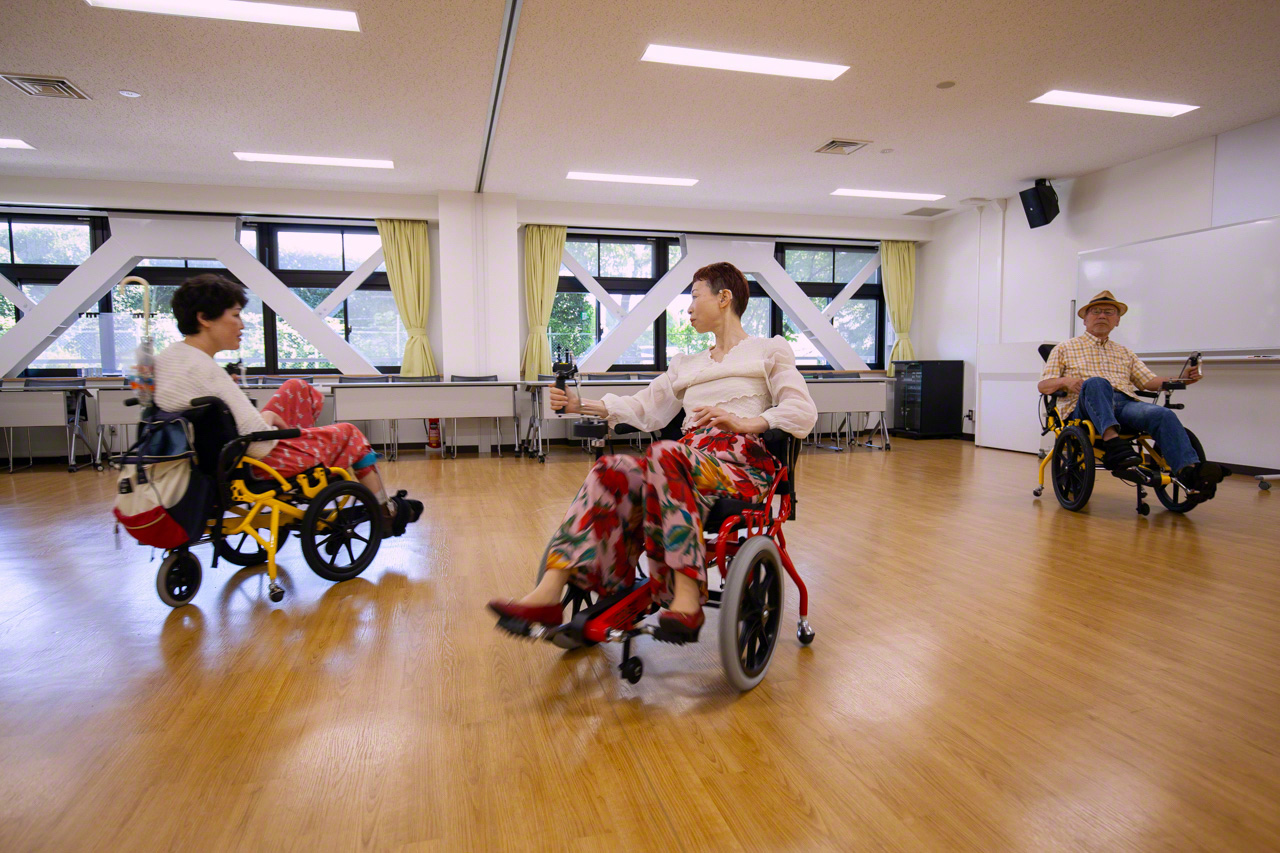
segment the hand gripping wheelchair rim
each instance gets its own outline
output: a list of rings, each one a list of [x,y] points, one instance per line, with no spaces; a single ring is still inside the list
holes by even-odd
[[[287,479],[265,462],[245,455],[250,443],[295,438],[302,432],[293,428],[237,435],[234,419],[225,402],[215,396],[195,399],[181,415],[192,424],[197,467],[214,482],[204,535],[166,553],[156,577],[157,593],[172,608],[191,602],[201,582],[201,563],[189,548],[209,541],[214,546],[213,567],[222,557],[239,566],[267,565],[269,599],[277,603],[285,593],[278,581],[277,554],[292,528],[299,531],[303,555],[313,572],[334,583],[356,577],[371,563],[380,548],[382,531],[377,498],[345,469],[316,466]],[[339,566],[341,549],[345,548],[351,562]],[[358,539],[365,545],[357,554],[350,542]],[[266,478],[251,478],[251,469],[265,472]],[[240,550],[247,544],[259,546],[256,552]],[[359,526],[367,524],[366,534],[356,533]],[[227,541],[238,534],[241,538],[237,545]]]
[[[795,474],[801,440],[779,430],[769,430],[761,436],[768,450],[781,463],[765,499],[756,505],[733,499],[719,499],[706,518],[716,530],[703,529],[709,573],[714,566],[721,578],[720,588],[710,590],[706,609],[720,609],[719,652],[727,680],[739,691],[751,690],[765,677],[779,636],[784,600],[784,575],[794,583],[799,593],[797,639],[807,647],[817,635],[808,620],[808,590],[789,556],[782,524],[796,515]],[[643,676],[643,661],[631,652],[632,640],[646,634],[660,641],[678,643],[682,640],[666,636],[660,627],[640,623],[659,609],[650,580],[639,569],[635,585],[604,597],[568,584],[562,604],[570,610],[569,620],[558,626],[544,628],[517,619],[499,618],[498,626],[516,635],[546,640],[566,650],[608,642],[623,643],[620,673],[632,685]],[[545,550],[537,574],[541,577],[546,556]],[[774,497],[780,501],[775,512]]]
[[[1055,444],[1049,453],[1041,452],[1037,486],[1032,493],[1037,498],[1043,494],[1046,468],[1050,468],[1055,497],[1063,508],[1073,512],[1081,511],[1091,498],[1098,463],[1104,453],[1097,445],[1099,437],[1094,426],[1087,418],[1075,417],[1065,420],[1057,410],[1056,400],[1067,397],[1066,391],[1059,390],[1051,394],[1040,394],[1041,435],[1055,433]],[[1149,515],[1146,487],[1153,487],[1160,502],[1168,511],[1187,513],[1201,502],[1200,498],[1177,481],[1153,437],[1144,433],[1119,435],[1132,444],[1140,459],[1140,465],[1152,475],[1137,482],[1124,479],[1136,488],[1136,511],[1143,516]],[[1164,382],[1160,392],[1136,391],[1139,396],[1157,401],[1164,394],[1166,408],[1181,408],[1180,404],[1171,404],[1172,392],[1187,387],[1183,381]],[[1185,429],[1192,447],[1201,459],[1206,458],[1199,438],[1189,429]],[[1041,345],[1041,356],[1046,360],[1053,345]]]

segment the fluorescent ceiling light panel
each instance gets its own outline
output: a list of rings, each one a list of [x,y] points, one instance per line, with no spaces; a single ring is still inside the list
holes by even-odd
[[[19,139],[0,138],[0,149],[19,149],[34,150],[32,146]]]
[[[936,194],[901,192],[841,188],[830,193],[835,196],[848,196],[873,198],[933,201],[944,199],[946,195]]]
[[[233,152],[235,157],[243,161],[350,167],[392,169],[394,165],[393,161],[389,160],[293,155],[239,152]]]
[[[650,44],[641,59],[647,61],[688,66],[813,79],[834,80],[848,70],[850,66],[804,61]]]
[[[1100,95],[1058,90],[1052,90],[1030,102],[1052,105],[1165,117],[1175,117],[1199,108],[1198,106]]]
[[[640,184],[651,184],[673,186],[693,186],[699,182],[695,179],[609,174],[591,173],[571,171],[567,173],[566,178],[573,180],[612,182]]]
[[[191,17],[212,18],[228,20],[360,32],[356,12],[240,0],[85,0],[89,5],[103,8]]]

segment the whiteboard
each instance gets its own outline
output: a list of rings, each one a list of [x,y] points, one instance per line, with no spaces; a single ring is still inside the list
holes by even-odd
[[[1183,353],[1207,351],[1280,350],[1280,216],[1109,248],[1080,253],[1076,304],[1083,305],[1100,290],[1109,290],[1130,308],[1113,337],[1139,353]],[[1077,320],[1077,335],[1084,326]]]

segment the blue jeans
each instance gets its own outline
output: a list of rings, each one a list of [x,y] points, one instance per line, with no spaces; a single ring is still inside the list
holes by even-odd
[[[1100,436],[1110,427],[1116,427],[1127,433],[1145,433],[1151,435],[1172,471],[1176,473],[1185,467],[1201,461],[1191,445],[1186,432],[1174,412],[1162,406],[1135,400],[1113,389],[1108,380],[1094,376],[1083,383],[1076,411],[1071,417],[1076,416],[1081,408]]]

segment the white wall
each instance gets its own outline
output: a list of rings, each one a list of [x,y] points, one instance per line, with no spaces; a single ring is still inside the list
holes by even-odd
[[[1011,449],[1032,449],[1039,444],[1034,385],[1040,371],[1035,344],[1062,340],[1070,334],[1070,304],[1075,295],[1079,252],[1206,228],[1214,224],[1216,173],[1236,168],[1237,151],[1246,149],[1254,182],[1280,185],[1280,132],[1272,132],[1274,121],[1207,139],[1067,181],[1054,182],[1063,211],[1052,224],[1030,230],[1018,198],[1008,199],[1004,210],[991,203],[976,214],[962,213],[934,223],[933,241],[920,250],[913,338],[922,357],[964,357],[967,377],[977,374],[978,444]],[[1209,366],[1206,382],[1181,395],[1184,422],[1199,434],[1212,457],[1240,464],[1280,468],[1280,445],[1274,426],[1280,416],[1280,368]],[[1280,215],[1280,192],[1269,195],[1271,207],[1246,207],[1250,216]],[[1237,133],[1249,145],[1219,145],[1220,140]],[[1212,259],[1206,259],[1206,295],[1211,294]],[[976,397],[966,381],[966,401]],[[982,387],[991,388],[990,399],[983,401]],[[1124,342],[1123,322],[1114,337]],[[1175,371],[1177,366],[1160,366],[1156,371]],[[1247,211],[1242,201],[1236,213]]]
[[[965,412],[976,408],[976,378],[978,343],[977,319],[978,243],[980,211],[970,208],[936,223],[931,241],[918,247],[916,297],[911,334],[917,356],[922,359],[964,360],[965,364],[965,383],[963,405]],[[965,432],[973,432],[974,422],[964,421]]]

